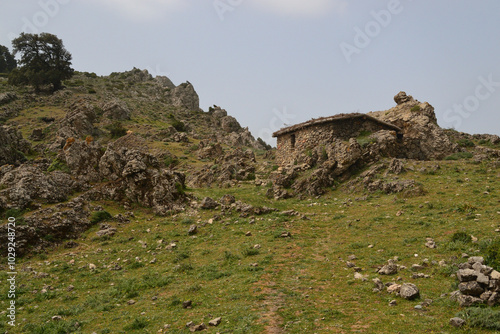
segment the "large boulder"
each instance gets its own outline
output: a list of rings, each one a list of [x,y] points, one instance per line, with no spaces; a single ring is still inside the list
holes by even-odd
[[[400,92],[395,98],[397,106],[386,111],[371,112],[369,115],[393,124],[403,129],[402,138],[396,157],[423,160],[430,160],[441,159],[456,151],[458,147],[451,142],[444,129],[440,128],[437,123],[437,119],[433,107],[427,102],[421,103],[410,96],[406,96],[406,93]]]

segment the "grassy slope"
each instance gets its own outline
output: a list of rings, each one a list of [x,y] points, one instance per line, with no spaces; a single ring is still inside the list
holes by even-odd
[[[456,332],[447,323],[459,310],[458,306],[440,295],[456,289],[456,281],[448,275],[454,270],[433,265],[420,271],[432,276],[427,279],[412,279],[410,269],[399,272],[404,282],[413,282],[421,288],[421,300],[406,301],[383,292],[373,294],[371,278],[377,277],[374,267],[384,264],[387,259],[398,256],[400,264],[410,267],[426,258],[432,261],[447,260],[464,252],[474,255],[479,245],[449,244],[450,236],[455,232],[464,230],[478,238],[480,243],[494,235],[498,222],[500,208],[497,195],[500,170],[463,161],[440,163],[441,167],[435,174],[407,173],[400,177],[415,178],[429,192],[421,197],[405,199],[392,195],[376,194],[363,201],[355,201],[364,194],[348,194],[339,189],[319,199],[300,201],[293,199],[277,202],[265,199],[265,189],[248,184],[232,189],[195,189],[192,194],[217,198],[226,193],[251,204],[272,206],[280,210],[294,209],[309,216],[310,221],[274,213],[258,217],[255,225],[235,214],[201,227],[197,237],[187,236],[190,223],[205,223],[219,211],[203,211],[198,215],[182,214],[176,217],[156,218],[146,209],[134,208],[136,217],[130,224],[118,225],[118,233],[110,238],[96,238],[97,226],[87,232],[75,249],[58,248],[48,253],[20,260],[19,267],[33,269],[19,273],[18,328],[11,333],[56,333],[55,328],[84,333],[155,333],[166,324],[172,325],[168,332],[179,333],[188,332],[185,325],[189,320],[199,324],[219,316],[223,317],[222,325],[208,332],[247,333],[271,332],[276,327],[283,327],[289,333],[363,332],[367,333]],[[354,261],[369,278],[368,283],[353,279],[354,271],[346,267],[344,262],[349,254],[355,254],[358,259]],[[433,299],[433,303],[421,312],[413,308],[425,299]],[[424,247],[426,237],[433,237],[438,244],[437,250]],[[112,203],[104,203],[107,210],[114,214],[123,211]],[[477,207],[471,216],[460,211],[466,205]],[[193,309],[183,309],[180,303],[188,299],[193,301]],[[102,267],[116,263],[124,267],[119,272]],[[6,306],[6,290],[2,285],[0,306]],[[44,272],[50,275],[45,278],[34,279],[34,272]],[[292,238],[277,238],[282,231],[291,231]],[[164,249],[171,240],[178,244],[175,250]],[[63,315],[63,321],[55,322],[50,320],[53,315]],[[53,287],[46,294],[39,293],[46,284]],[[398,306],[391,307],[387,304],[393,299],[398,299]],[[75,320],[80,324],[79,331],[71,325]],[[88,268],[91,262],[99,268],[93,271]],[[386,282],[396,277],[379,277]],[[254,244],[261,244],[261,249],[253,250]],[[137,301],[134,305],[126,305],[130,299]],[[66,290],[70,284],[75,287],[72,292]],[[416,170],[427,163],[422,163],[416,163]],[[146,241],[145,249],[139,241]],[[257,268],[249,265],[258,262]]]

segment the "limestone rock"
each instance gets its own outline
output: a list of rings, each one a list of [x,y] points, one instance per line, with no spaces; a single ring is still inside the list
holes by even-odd
[[[389,260],[387,265],[384,265],[378,272],[379,274],[386,275],[393,275],[397,273],[398,271],[397,265],[391,260]]]
[[[470,281],[468,282],[464,282],[459,284],[459,289],[463,294],[467,295],[476,296],[480,296],[484,291],[484,290],[477,281]]]
[[[216,201],[209,197],[206,197],[201,201],[200,208],[205,209],[213,209],[217,207],[218,205],[218,203]]]
[[[457,273],[457,278],[458,278],[460,282],[464,282],[475,281],[477,278],[477,272],[471,269],[460,269]]]
[[[22,134],[15,129],[11,127],[5,126],[0,126],[0,166],[6,164],[11,164],[18,165],[25,161],[26,159],[22,153],[27,153],[31,147],[30,143],[24,139],[23,140]]]
[[[449,322],[451,326],[459,328],[464,326],[465,324],[466,323],[464,319],[456,317],[452,318],[451,318]]]
[[[457,297],[457,301],[458,301],[460,306],[463,307],[469,307],[471,306],[483,304],[483,300],[477,297],[467,295],[459,294]]]
[[[417,286],[411,283],[406,283],[401,286],[400,292],[399,292],[401,297],[405,299],[411,300],[419,297],[419,290]]]
[[[102,109],[104,112],[103,117],[113,120],[118,121],[129,120],[131,115],[131,111],[127,106],[125,102],[117,99],[114,99],[103,105]]]
[[[394,97],[394,101],[399,105],[405,103],[414,101],[413,97],[411,96],[406,96],[408,95],[404,92],[402,91],[395,95]]]
[[[187,82],[183,83],[176,87],[167,91],[165,94],[167,101],[174,106],[183,108],[194,111],[199,109],[199,97],[191,83]]]
[[[212,320],[209,321],[209,325],[212,326],[217,326],[221,323],[222,319],[223,318],[220,317],[216,318]]]

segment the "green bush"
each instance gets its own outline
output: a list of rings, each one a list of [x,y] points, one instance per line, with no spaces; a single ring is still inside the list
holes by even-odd
[[[144,329],[148,324],[147,320],[142,318],[135,318],[133,322],[123,327],[123,329],[127,331],[134,330]]]
[[[411,111],[415,112],[416,111],[420,111],[421,109],[420,105],[416,105],[412,107],[411,110]]]
[[[172,125],[177,131],[182,132],[186,131],[185,124],[181,121],[178,120],[174,118],[171,123]]]
[[[91,216],[91,223],[94,224],[111,219],[112,217],[112,216],[109,212],[105,211],[95,211],[97,212],[93,212]]]
[[[456,160],[465,159],[469,159],[473,157],[473,154],[469,152],[457,152],[459,153],[455,153],[445,158],[444,160]]]
[[[115,122],[105,127],[109,132],[110,130],[110,134],[113,139],[122,137],[122,136],[126,135],[127,131],[127,129],[123,127],[123,126],[120,122],[116,121]]]
[[[457,144],[461,147],[475,147],[475,145],[471,140],[467,139],[461,139],[457,141]]]
[[[474,308],[469,308],[459,313],[458,316],[464,319],[469,327],[486,329],[493,330],[500,330],[500,311],[493,309],[489,308],[485,308],[473,307]]]
[[[495,238],[488,243],[482,246],[485,247],[482,249],[484,258],[485,258],[485,262],[490,266],[498,270],[500,270],[500,238]]]
[[[70,171],[69,167],[67,166],[66,162],[58,159],[55,159],[48,168],[47,171],[50,172],[57,170],[67,173],[71,172]]]
[[[472,241],[471,235],[467,233],[462,231],[460,231],[454,233],[451,238],[451,242],[456,242],[471,243]]]

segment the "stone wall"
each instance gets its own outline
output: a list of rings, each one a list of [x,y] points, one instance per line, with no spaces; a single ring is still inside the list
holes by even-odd
[[[388,129],[382,124],[369,119],[353,118],[351,119],[341,119],[324,123],[311,125],[291,132],[279,135],[277,139],[277,143],[276,162],[281,166],[285,166],[294,163],[301,155],[305,155],[308,151],[316,148],[320,145],[324,145],[333,144],[335,140],[349,141],[349,139],[358,137],[361,133],[366,131],[371,133]]]

